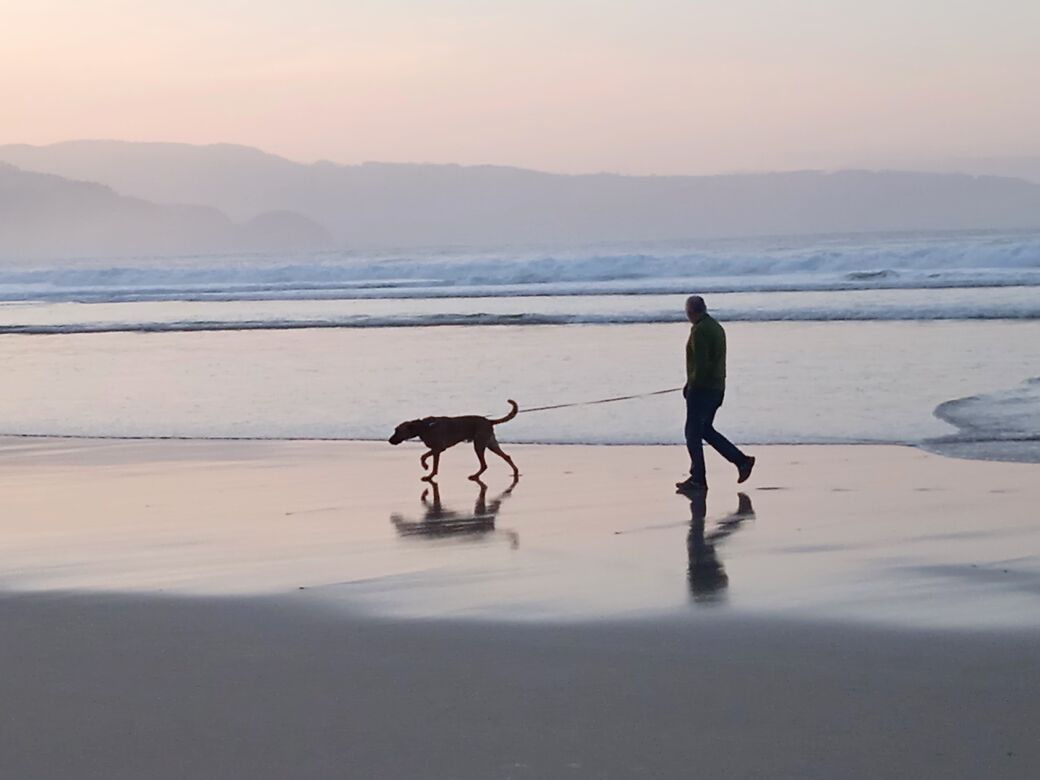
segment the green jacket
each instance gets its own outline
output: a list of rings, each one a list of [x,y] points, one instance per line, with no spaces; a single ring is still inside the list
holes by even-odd
[[[725,389],[726,368],[726,338],[724,328],[709,315],[705,315],[700,321],[692,325],[686,347],[686,361],[687,381],[689,388],[707,388],[721,391]]]

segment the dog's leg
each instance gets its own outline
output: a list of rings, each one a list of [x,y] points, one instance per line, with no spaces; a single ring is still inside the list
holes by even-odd
[[[433,481],[433,479],[438,473],[440,453],[439,451],[432,451],[433,461],[433,467],[431,472],[426,476],[422,478],[425,481]]]
[[[496,441],[488,444],[488,448],[494,453],[506,461],[512,467],[514,478],[520,475],[517,467],[511,458],[500,448],[499,444]]]
[[[420,459],[421,465],[424,471],[429,469],[428,460],[435,453],[431,450],[422,455]]]
[[[487,514],[486,497],[488,486],[483,482],[479,480],[476,480],[480,487],[478,495],[474,507],[474,518],[481,518]]]
[[[486,471],[487,467],[484,451],[486,446],[484,442],[474,440],[474,448],[481,468],[475,473],[469,476],[470,480],[478,481],[481,475]]]
[[[439,487],[437,483],[431,480],[430,485],[432,489],[432,504],[425,499],[429,490],[423,492],[423,502],[427,509],[427,519],[436,518],[443,514],[443,510],[439,491]]]

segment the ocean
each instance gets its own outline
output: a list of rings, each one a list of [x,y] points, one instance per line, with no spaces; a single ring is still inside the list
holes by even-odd
[[[398,421],[427,414],[502,414],[510,397],[524,408],[651,392],[683,384],[684,296],[702,292],[729,336],[729,388],[717,425],[741,443],[896,443],[916,445],[957,456],[1040,461],[1040,231],[837,236],[579,247],[457,248],[301,255],[242,255],[7,262],[0,269],[0,347],[7,381],[0,402],[0,433],[29,436],[385,439]],[[675,393],[609,404],[523,414],[499,432],[503,441],[608,444],[681,442],[682,398]]]

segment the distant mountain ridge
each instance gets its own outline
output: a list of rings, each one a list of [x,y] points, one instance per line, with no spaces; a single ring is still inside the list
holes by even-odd
[[[337,245],[359,248],[453,245],[564,244],[796,234],[966,229],[1040,228],[1040,185],[1017,178],[955,174],[865,170],[696,176],[560,175],[507,167],[378,163],[343,165],[327,162],[301,164],[250,147],[222,144],[208,146],[110,141],[75,141],[48,146],[0,145],[0,159],[23,169],[105,184],[119,194],[161,204],[192,204],[212,208],[242,222],[270,212],[290,212],[328,230]]]
[[[310,249],[330,246],[332,237],[320,226],[299,215],[286,212],[269,212],[238,224],[217,209],[208,206],[156,204],[143,199],[124,196],[103,185],[23,170],[0,162],[0,257],[15,258],[50,256],[79,257],[96,255],[163,254],[280,249]]]
[[[1040,156],[1006,156],[1004,157],[964,157],[921,160],[914,166],[914,170],[943,173],[959,173],[980,176],[996,176],[1018,178],[1034,183],[1040,184]]]

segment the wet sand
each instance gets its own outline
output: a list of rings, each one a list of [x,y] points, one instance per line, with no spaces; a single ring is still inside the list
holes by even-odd
[[[712,488],[704,504],[675,495],[670,486],[682,473],[682,449],[657,447],[509,447],[525,474],[512,490],[503,464],[493,463],[485,492],[465,479],[473,454],[460,448],[447,454],[436,493],[418,480],[417,447],[328,442],[110,442],[7,440],[0,449],[0,485],[7,507],[0,524],[3,728],[0,732],[0,775],[7,777],[430,778],[685,777],[706,773],[737,777],[1033,777],[1040,765],[1035,725],[1040,714],[1040,580],[1037,466],[959,461],[895,447],[762,447],[754,480],[739,494],[727,465],[711,460]]]

